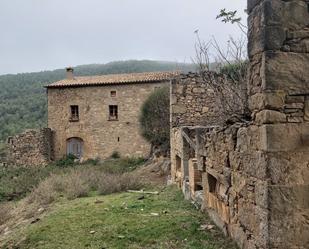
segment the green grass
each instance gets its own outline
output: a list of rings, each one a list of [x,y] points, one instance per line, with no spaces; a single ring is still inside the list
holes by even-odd
[[[43,249],[79,249],[90,248],[95,249],[111,248],[135,249],[150,248],[157,249],[185,249],[189,248],[198,249],[232,249],[237,248],[232,242],[215,229],[208,231],[199,231],[200,225],[210,223],[206,215],[193,208],[189,202],[184,201],[181,192],[174,187],[168,187],[159,195],[145,195],[145,199],[137,200],[142,194],[123,193],[104,196],[84,198],[68,201],[63,200],[55,204],[52,211],[38,222],[22,229],[11,237],[2,248]],[[156,217],[150,213],[159,213]]]

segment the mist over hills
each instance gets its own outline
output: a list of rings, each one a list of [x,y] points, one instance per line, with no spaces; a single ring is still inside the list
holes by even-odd
[[[60,80],[65,77],[65,69],[56,69],[58,70],[27,73],[0,75],[0,141],[5,139],[9,136],[19,133],[26,129],[37,128],[46,126],[47,116],[47,100],[44,85]],[[163,71],[180,70],[186,72],[191,71],[195,71],[196,68],[194,64],[190,64],[170,62],[144,60],[140,61],[134,60],[122,61],[112,62],[105,64],[97,64],[83,65],[74,67],[74,75],[79,76],[100,75],[104,74],[127,73],[142,72]]]

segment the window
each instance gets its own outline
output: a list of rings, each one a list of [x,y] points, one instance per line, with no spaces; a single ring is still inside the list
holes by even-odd
[[[111,97],[116,97],[116,91],[111,91],[110,94]]]
[[[118,106],[116,105],[110,105],[109,108],[109,120],[118,120]]]
[[[74,122],[75,121],[79,121],[79,107],[76,105],[72,105],[70,106],[71,112],[71,114],[70,121]]]

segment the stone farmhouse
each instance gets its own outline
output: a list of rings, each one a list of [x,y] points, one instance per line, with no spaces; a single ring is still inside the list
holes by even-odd
[[[163,72],[119,74],[84,77],[74,77],[73,68],[67,68],[67,75],[66,79],[56,82],[47,86],[48,104],[48,126],[54,133],[54,155],[55,159],[59,159],[68,154],[72,154],[79,158],[87,159],[92,158],[106,158],[112,155],[113,152],[117,151],[123,156],[148,156],[150,152],[150,145],[140,134],[139,116],[142,105],[149,95],[157,88],[169,85],[170,79],[176,74],[172,72]]]
[[[104,159],[111,156],[113,152],[118,152],[122,156],[137,156],[146,157],[150,154],[151,145],[141,136],[139,118],[142,105],[151,93],[157,88],[169,87],[171,79],[179,72],[155,72],[124,74],[116,74],[96,76],[78,77],[74,76],[73,68],[67,68],[66,78],[46,86],[48,99],[48,127],[40,130],[29,130],[8,139],[8,164],[36,166],[46,165],[52,161],[64,158],[67,154],[72,154],[83,160],[98,158]]]

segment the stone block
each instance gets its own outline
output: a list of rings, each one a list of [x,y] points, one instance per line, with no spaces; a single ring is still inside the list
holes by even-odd
[[[207,113],[209,111],[209,107],[204,106],[203,108],[202,106],[202,111],[203,113]]]
[[[297,103],[304,103],[305,99],[305,97],[304,96],[292,95],[287,95],[286,98],[285,102],[286,104]]]
[[[309,14],[307,4],[303,1],[291,1],[269,0],[263,1],[250,1],[249,10],[251,12],[248,19],[249,31],[248,49],[250,57],[266,50],[280,50],[286,39],[286,30],[300,30],[308,26],[309,22]],[[254,10],[253,11],[253,6],[257,6]],[[256,5],[261,2],[259,6]]]
[[[237,133],[237,139],[236,150],[239,152],[244,152],[246,153],[254,151],[261,150],[263,147],[265,142],[263,141],[265,133],[264,131],[261,127],[253,125],[252,126],[240,128]]]
[[[259,180],[261,181],[257,181],[255,187],[255,201],[256,205],[262,208],[267,209],[268,207],[268,183],[267,181],[263,181]]]
[[[172,113],[180,113],[178,114],[186,113],[186,109],[187,110],[185,106],[180,104],[175,104],[177,105],[172,105]]]
[[[300,39],[309,38],[309,30],[305,30],[304,28],[304,30],[288,31],[287,32],[287,39]]]
[[[292,117],[287,117],[288,124],[289,123],[302,123],[304,121],[303,117],[299,117],[291,116]]]
[[[194,93],[201,94],[199,93],[204,93],[205,91],[205,89],[201,87],[197,88],[196,86],[195,88],[193,88],[192,92]]]
[[[296,103],[287,103],[285,106],[286,109],[303,109],[304,107],[304,103],[298,102]]]
[[[280,52],[264,52],[264,62],[265,74],[262,80],[262,89],[272,91],[277,90],[281,90],[286,92],[289,94],[303,94],[301,95],[309,94],[309,69],[308,71],[309,54],[292,53]]]
[[[305,150],[301,152],[286,152],[266,153],[266,159],[267,165],[268,177],[272,184],[289,185],[293,184],[298,185],[303,185],[307,183],[307,179],[309,179],[309,170],[308,166],[309,156],[309,151]]]
[[[287,123],[289,124],[269,124],[261,126],[261,135],[260,139],[261,147],[263,151],[273,152],[292,151],[307,151],[309,148],[309,124],[305,123],[299,124]]]
[[[261,125],[262,124],[267,124],[282,123],[286,122],[286,115],[283,113],[277,111],[269,110],[262,110],[256,114],[255,120],[257,124]]]
[[[232,172],[231,179],[231,185],[233,189],[236,193],[240,193],[246,185],[247,183],[245,176],[240,173],[236,172]]]
[[[309,245],[309,225],[308,221],[309,213],[309,185],[281,186],[276,185],[274,186],[270,186],[268,191],[269,195],[269,232],[271,248],[307,248],[303,245]]]
[[[249,202],[243,201],[239,201],[238,206],[239,213],[238,211],[238,213],[239,221],[242,227],[244,227],[252,233],[258,234],[257,233],[258,229],[259,231],[258,225],[259,227],[258,220],[258,215],[256,212],[256,206],[253,204]]]
[[[283,110],[285,103],[285,95],[284,91],[278,91],[274,92],[257,93],[249,97],[249,107],[252,111],[257,110],[269,109],[274,110]]]

